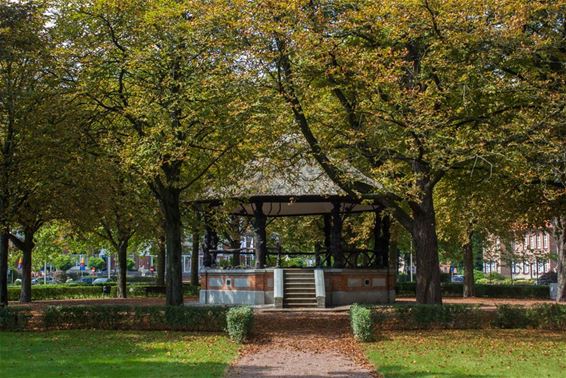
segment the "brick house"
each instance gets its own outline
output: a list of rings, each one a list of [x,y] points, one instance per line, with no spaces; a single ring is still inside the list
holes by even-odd
[[[520,234],[516,239],[510,242],[505,242],[499,236],[494,236],[490,238],[484,247],[483,252],[483,269],[484,273],[496,272],[506,277],[516,279],[536,279],[541,275],[550,271],[556,271],[556,262],[554,257],[556,253],[556,244],[551,229],[540,229],[538,230],[528,230]]]

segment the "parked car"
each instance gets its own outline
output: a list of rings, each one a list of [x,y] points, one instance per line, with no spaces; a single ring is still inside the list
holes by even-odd
[[[45,284],[43,283],[50,284],[55,284],[58,282],[52,278],[54,277],[47,277],[45,278],[41,277],[39,278],[33,278],[31,281],[32,285],[39,284]]]
[[[94,277],[81,277],[76,280],[72,281],[74,282],[72,283],[83,284],[91,285],[95,279]]]
[[[100,277],[102,278],[97,278],[92,281],[93,286],[94,285],[108,283],[110,280],[106,277]]]
[[[464,276],[462,275],[453,275],[451,278],[451,282],[454,283],[463,283],[464,281]]]

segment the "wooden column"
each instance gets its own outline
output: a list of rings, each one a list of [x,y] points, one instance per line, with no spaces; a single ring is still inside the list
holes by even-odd
[[[374,236],[374,243],[375,267],[384,267],[388,266],[389,262],[389,252],[390,230],[390,218],[388,214],[383,215],[381,211],[375,211]]]
[[[324,218],[324,254],[326,261],[327,267],[331,267],[332,266],[332,262],[330,256],[332,255],[331,252],[331,239],[332,219],[332,215],[330,214],[325,214],[323,220]]]
[[[241,262],[241,258],[239,249],[241,248],[241,242],[240,238],[241,236],[241,232],[240,221],[238,217],[234,215],[230,215],[230,227],[231,225],[230,234],[230,248],[235,250],[232,256],[232,266],[239,266]]]
[[[343,268],[345,264],[344,263],[344,257],[342,247],[342,226],[343,222],[340,213],[340,202],[334,202],[332,212],[332,220],[330,238],[331,253],[334,259],[333,266],[335,268]]]
[[[212,250],[217,249],[218,237],[214,228],[211,217],[210,210],[204,213],[205,231],[203,247],[203,265],[206,267],[210,267],[215,264],[215,256],[212,255]]]
[[[255,250],[255,254],[256,258],[255,267],[259,269],[263,269],[265,267],[267,254],[267,241],[266,230],[267,218],[263,211],[263,202],[256,202],[254,205],[254,214],[253,225],[255,236],[254,244]]]
[[[195,215],[192,230],[192,241],[191,264],[191,285],[198,285],[199,281],[199,257],[200,235],[200,228],[201,214],[199,209],[196,206],[194,209]]]

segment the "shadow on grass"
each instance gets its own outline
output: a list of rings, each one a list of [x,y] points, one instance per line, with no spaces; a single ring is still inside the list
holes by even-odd
[[[295,378],[293,377],[312,378],[334,377],[338,378],[371,378],[370,374],[362,373],[353,373],[350,371],[331,371],[324,375],[312,374],[292,374],[286,373],[283,375],[274,375],[273,368],[265,366],[260,367],[256,366],[242,365],[244,366],[238,366],[237,369],[229,369],[226,378],[249,377],[271,377],[275,376],[282,377],[280,376]]]
[[[477,378],[500,377],[500,375],[494,374],[461,374],[449,372],[436,371],[432,372],[428,371],[411,370],[403,366],[389,365],[385,367],[381,367],[378,371],[382,374],[387,378],[404,378],[415,377],[419,378],[430,377],[439,377],[462,378]]]

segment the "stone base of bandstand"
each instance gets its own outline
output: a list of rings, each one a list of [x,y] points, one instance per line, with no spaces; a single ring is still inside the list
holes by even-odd
[[[282,279],[283,274],[273,274],[277,269],[272,268],[262,269],[208,269],[203,270],[200,275],[200,282],[201,286],[200,299],[200,304],[237,305],[272,305],[277,308],[283,306],[282,282],[274,282]],[[395,302],[395,273],[385,269],[346,269],[324,268],[317,273],[317,288],[316,299],[319,307],[331,307],[349,305],[356,303],[365,304],[386,304]]]

